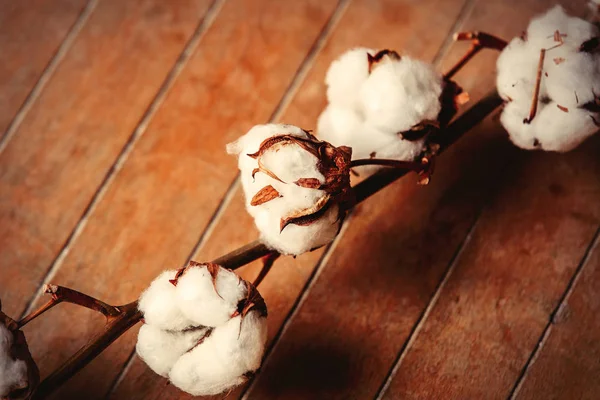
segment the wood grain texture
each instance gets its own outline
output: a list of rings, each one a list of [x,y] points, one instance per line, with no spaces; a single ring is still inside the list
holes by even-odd
[[[255,124],[268,119],[335,7],[336,1],[283,2],[272,0],[237,0],[225,2],[140,139],[94,211],[53,280],[116,304],[133,301],[162,269],[178,268],[185,262],[237,172],[236,160],[225,153],[225,145]],[[53,318],[30,328],[34,356],[38,357],[42,372],[46,372],[84,343],[91,333],[100,329],[98,319],[87,312],[65,308],[53,310]],[[76,397],[89,392],[94,399],[104,397],[135,345],[135,330],[122,337],[59,392],[56,397]],[[59,327],[75,318],[79,323],[70,329],[69,336],[76,339],[67,342],[61,340],[64,330]],[[89,281],[81,276],[94,276]]]
[[[51,1],[45,0],[15,1],[8,0],[0,2],[0,139],[4,136],[6,129],[39,79],[83,9],[87,2],[86,0],[59,0]]]
[[[38,287],[43,277],[163,82],[208,5],[209,0],[189,0],[165,3],[157,0],[134,2],[107,0],[99,4],[53,76],[0,157],[0,268],[4,277],[0,282],[0,295],[8,313],[15,315],[23,312],[26,302]]]
[[[565,303],[558,311],[552,322],[549,336],[542,345],[540,352],[527,373],[516,399],[573,399],[590,400],[597,399],[600,392],[600,338],[600,321],[598,317],[600,305],[600,248],[597,242],[580,275]]]
[[[438,299],[411,346],[407,350],[384,398],[426,399],[443,397],[449,399],[479,398],[500,399],[507,397],[529,356],[598,226],[600,214],[600,162],[597,158],[599,141],[597,137],[575,152],[567,155],[518,151],[500,177],[494,183],[499,191],[479,220],[471,241],[467,244],[445,286],[441,289]],[[477,6],[467,27],[491,25],[492,21],[510,21],[509,29],[516,33],[522,30],[531,15],[545,8],[540,2],[515,2],[514,7],[500,1],[482,3]]]

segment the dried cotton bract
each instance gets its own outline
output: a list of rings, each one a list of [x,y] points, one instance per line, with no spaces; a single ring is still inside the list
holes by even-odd
[[[24,335],[21,331],[15,329],[11,329],[9,325],[14,325],[14,322],[0,311],[0,399],[21,399],[28,398],[39,382],[39,371],[32,358],[28,348]]]
[[[254,287],[231,271],[212,263],[202,264],[191,262],[185,269],[166,271],[157,277],[139,299],[139,308],[144,316],[144,323],[139,332],[136,348],[138,354],[154,372],[169,379],[177,387],[193,395],[212,395],[221,393],[245,382],[260,366],[266,344],[266,306],[263,299]]]
[[[507,102],[500,118],[513,143],[521,148],[563,152],[572,150],[598,130],[600,106],[600,32],[596,26],[581,19],[568,16],[559,5],[530,22],[528,29],[521,37],[514,38],[501,54],[497,63],[497,87],[500,95]]]
[[[241,172],[241,181],[245,193],[247,210],[252,216],[265,244],[283,254],[297,255],[329,243],[336,236],[347,207],[350,187],[349,168],[351,149],[344,147],[337,148],[326,142],[319,141],[308,132],[291,125],[269,124],[255,126],[245,135],[227,146],[228,152],[239,156],[239,168]]]
[[[444,86],[443,77],[431,65],[387,50],[377,51],[364,48],[357,48],[347,52],[331,64],[326,76],[328,105],[318,119],[317,136],[337,146],[350,146],[353,150],[353,159],[362,159],[371,157],[393,159],[404,161],[414,161],[425,150],[425,138],[432,128],[439,126],[437,120],[442,108],[440,100]]]

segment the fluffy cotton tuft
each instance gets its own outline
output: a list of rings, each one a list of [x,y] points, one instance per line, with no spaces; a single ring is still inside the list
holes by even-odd
[[[245,382],[260,366],[267,338],[267,328],[266,319],[260,316],[259,312],[250,312],[245,318],[239,316],[218,327],[198,346],[181,357],[173,367],[169,375],[171,382],[176,386],[193,395],[211,395],[224,392]]]
[[[353,148],[352,159],[362,159],[371,157],[413,161],[425,150],[425,134],[414,137],[403,135],[415,127],[437,119],[442,107],[440,99],[444,86],[442,76],[429,64],[385,50],[380,52],[368,49],[361,48],[348,51],[332,63],[327,73],[326,80],[329,104],[318,119],[317,136],[337,146],[348,146]]]
[[[339,174],[339,178],[331,182],[330,171],[322,170],[321,166],[333,160],[323,160],[318,157],[329,157],[330,153],[321,152],[317,149],[328,149],[334,157],[347,155],[347,163],[350,157],[344,149],[337,149],[327,143],[318,141],[306,131],[291,125],[269,124],[255,126],[245,135],[227,147],[228,152],[239,156],[238,166],[241,172],[241,180],[246,199],[246,207],[261,234],[261,239],[265,244],[281,253],[297,255],[331,242],[339,230],[343,211],[335,199],[349,188],[349,170],[342,165],[333,167],[333,172]],[[315,215],[311,221],[285,224],[283,223],[297,217]],[[268,147],[261,147],[264,143],[268,143],[267,139],[274,141],[281,139],[278,143]],[[302,181],[310,181],[312,185],[302,185],[298,183]]]
[[[187,267],[179,271],[167,271],[156,278],[142,296],[139,307],[144,315],[144,323],[139,332],[136,347],[137,354],[154,372],[169,379],[179,388],[194,395],[211,395],[220,393],[242,383],[260,367],[266,340],[266,306],[261,296],[251,284],[242,280],[231,271],[214,264],[199,264],[192,261]],[[170,314],[158,317],[159,312]]]
[[[173,270],[167,270],[160,274],[142,294],[138,303],[138,308],[144,314],[145,323],[156,326],[162,329],[171,330],[182,330],[194,325],[193,321],[185,317],[178,305],[176,299],[176,287],[169,281],[175,278],[177,271]]]
[[[563,152],[572,150],[598,130],[600,103],[596,94],[600,92],[600,54],[593,50],[600,32],[596,26],[581,19],[568,16],[560,6],[556,6],[544,14],[533,19],[524,35],[513,39],[501,54],[497,62],[497,86],[499,94],[507,103],[502,113],[501,120],[513,143],[521,148]],[[541,49],[546,49],[540,84],[537,111],[532,121],[527,123],[535,89]]]
[[[39,371],[32,358],[30,353],[24,336],[21,331],[9,329],[5,324],[10,319],[0,311],[0,398],[7,399],[28,398],[39,382]]]
[[[208,268],[191,268],[179,278],[176,289],[177,303],[183,314],[193,322],[195,326],[218,326],[228,321],[236,310],[240,301],[247,296],[247,284],[232,271],[221,269],[217,275],[214,283]]]
[[[325,81],[327,88],[327,97],[329,102],[354,111],[360,110],[360,89],[362,85],[369,77],[369,71],[368,54],[373,56],[377,53],[375,50],[366,48],[356,48],[348,51],[332,62],[326,74]]]

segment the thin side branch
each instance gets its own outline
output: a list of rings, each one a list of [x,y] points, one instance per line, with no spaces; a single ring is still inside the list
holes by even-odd
[[[119,337],[143,318],[137,307],[137,300],[126,305],[117,307],[120,315],[109,319],[103,331],[95,336],[81,349],[42,382],[34,394],[34,399],[43,399],[83,368]],[[494,90],[469,109],[445,129],[441,130],[434,138],[436,143],[440,145],[440,152],[447,148],[502,104],[502,100]],[[260,258],[269,255],[273,251],[258,241],[255,241],[211,262],[233,270]],[[354,187],[356,202],[361,202],[409,172],[405,169],[395,168],[388,168],[366,179]]]
[[[20,320],[17,324],[19,329],[36,318],[60,303],[65,302],[75,304],[98,312],[102,314],[108,319],[114,318],[120,315],[120,311],[118,307],[113,306],[96,299],[90,296],[69,288],[48,284],[43,287],[44,292],[51,295],[51,299],[45,304],[32,312]]]
[[[507,42],[502,39],[487,33],[473,31],[475,32],[459,32],[454,35],[454,41],[461,41],[468,40],[472,41],[471,47],[469,49],[456,64],[445,73],[444,78],[449,81],[456,73],[480,51],[485,48],[501,51],[506,47]]]

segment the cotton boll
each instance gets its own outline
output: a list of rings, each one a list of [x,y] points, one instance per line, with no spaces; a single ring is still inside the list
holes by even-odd
[[[498,59],[497,85],[499,93],[508,103],[502,113],[501,120],[513,143],[521,148],[563,152],[571,150],[598,130],[595,121],[599,120],[598,115],[590,105],[597,102],[596,93],[600,93],[600,56],[594,51],[582,51],[582,44],[599,35],[598,28],[584,20],[568,16],[561,7],[557,6],[531,21],[525,38],[516,38],[507,46]],[[530,123],[524,123],[523,119],[529,119],[531,104],[533,100],[541,49],[546,49],[543,61],[537,109]]]
[[[406,131],[425,120],[436,120],[441,108],[440,98],[443,83],[441,75],[435,71],[431,65],[423,62],[406,57],[402,57],[401,59],[378,64],[361,87],[361,102],[364,110],[367,123],[378,129],[391,133],[398,133]]]
[[[348,149],[335,147],[328,143],[320,141],[301,129],[284,125],[270,126],[263,125],[252,129],[243,137],[227,148],[232,152],[239,155],[239,164],[242,185],[245,194],[247,211],[252,215],[261,234],[261,239],[268,246],[284,254],[297,254],[320,246],[333,240],[339,229],[340,220],[343,213],[338,205],[339,201],[344,201],[346,193],[349,189],[349,171],[350,153]],[[264,138],[269,134],[274,136]]]
[[[197,345],[200,340],[208,334],[210,328],[203,327],[195,328],[185,331],[170,331],[164,330],[152,325],[144,324],[140,329],[136,346],[136,351],[139,357],[156,373],[167,378],[169,372],[178,359],[185,353]]]
[[[369,76],[369,69],[368,54],[375,55],[376,51],[365,48],[356,48],[346,52],[331,64],[326,74],[325,82],[327,86],[327,96],[329,103],[353,110],[357,110],[359,102],[360,88],[363,83]]]
[[[173,270],[168,270],[159,275],[141,295],[138,304],[138,308],[142,313],[146,323],[168,330],[182,330],[194,325],[194,322],[185,317],[177,304],[176,293],[176,287],[169,281],[175,278],[177,271]]]
[[[24,335],[21,331],[8,329],[6,324],[9,318],[0,311],[0,398],[13,399],[28,398],[39,382],[39,371],[30,354]]]
[[[218,266],[215,284],[213,278],[207,266],[186,268],[182,276],[178,278],[176,289],[177,303],[183,315],[197,325],[214,327],[225,323],[237,309],[238,304],[247,294],[247,285],[235,273]]]
[[[181,357],[172,368],[169,378],[175,386],[195,396],[219,394],[243,383],[247,380],[247,374],[252,373],[259,368],[264,353],[267,336],[267,329],[266,318],[262,317],[258,311],[251,311],[244,317],[240,316],[233,318],[225,324],[214,329],[210,336],[205,339],[203,343]]]

